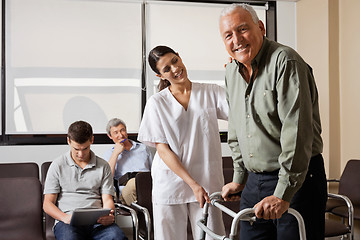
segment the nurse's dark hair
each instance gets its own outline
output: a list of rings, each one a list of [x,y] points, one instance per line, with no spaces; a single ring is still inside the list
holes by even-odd
[[[159,68],[158,70],[157,68],[157,63],[160,59],[163,56],[169,53],[177,54],[174,50],[169,47],[165,46],[156,46],[156,47],[152,49],[149,53],[148,57],[148,61],[151,68],[155,73],[160,74]],[[165,88],[171,85],[169,81],[165,79],[160,79],[160,81],[158,85],[158,90],[160,91]]]
[[[82,144],[88,142],[86,141],[91,141],[93,136],[93,132],[92,128],[90,124],[84,121],[76,121],[69,126],[68,131],[67,138],[68,136],[69,141],[74,141],[77,143]]]

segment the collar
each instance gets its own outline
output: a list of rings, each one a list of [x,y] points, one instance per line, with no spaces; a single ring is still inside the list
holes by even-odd
[[[137,142],[129,139],[129,140],[132,144],[132,148],[131,146],[130,151],[138,147],[140,144]]]
[[[96,156],[93,151],[90,150],[90,160],[84,169],[89,168],[95,167],[96,165]],[[77,165],[73,159],[72,159],[71,155],[71,151],[70,151],[65,155],[66,157],[66,161],[68,165],[72,167],[73,166],[77,166]]]
[[[259,51],[253,60],[252,59],[251,65],[253,69],[258,66],[261,61],[262,58],[267,49],[270,42],[270,40],[266,37],[264,35],[263,40],[263,42],[261,47]],[[236,60],[235,59],[236,64],[242,69],[246,67],[241,63]]]

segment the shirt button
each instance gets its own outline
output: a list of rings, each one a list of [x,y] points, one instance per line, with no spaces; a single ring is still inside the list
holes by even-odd
[[[250,115],[248,113],[247,118],[250,118]]]
[[[263,95],[266,96],[266,92],[264,92]]]
[[[250,135],[246,136],[249,138],[252,136]]]
[[[253,154],[249,154],[250,158],[254,157],[253,156]]]

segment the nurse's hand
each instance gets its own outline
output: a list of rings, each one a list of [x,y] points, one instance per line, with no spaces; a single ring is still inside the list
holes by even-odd
[[[224,68],[226,68],[227,64],[229,63],[233,63],[231,62],[235,59],[231,57],[228,58],[228,63],[225,64],[224,63]]]
[[[237,195],[237,193],[241,192],[243,189],[245,185],[244,184],[240,184],[233,182],[231,182],[223,186],[221,194],[222,196],[225,201],[239,201],[240,199],[240,195]]]
[[[208,194],[203,187],[196,183],[192,186],[190,186],[192,189],[197,201],[200,203],[200,207],[203,208],[205,201],[209,203],[210,203],[210,199],[208,195]]]

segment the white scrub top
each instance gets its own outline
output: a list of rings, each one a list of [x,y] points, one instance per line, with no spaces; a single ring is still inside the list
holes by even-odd
[[[147,102],[138,135],[138,140],[150,146],[155,147],[155,143],[163,143],[168,144],[170,148],[176,155],[190,175],[210,194],[216,191],[220,191],[224,183],[223,176],[221,146],[217,119],[227,120],[228,112],[228,108],[225,90],[220,86],[213,84],[208,84],[192,83],[192,88],[187,112],[183,107],[175,98],[167,88],[150,97]],[[191,189],[182,179],[172,172],[156,153],[153,160],[153,164],[151,169],[153,181],[153,185],[152,198],[154,203],[161,204],[179,204],[197,201]]]

